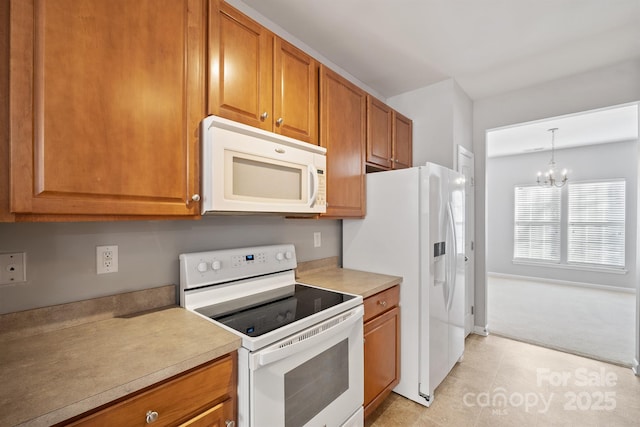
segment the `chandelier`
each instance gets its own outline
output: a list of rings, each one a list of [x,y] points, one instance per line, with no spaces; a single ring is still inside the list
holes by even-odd
[[[545,172],[538,171],[537,176],[537,184],[541,186],[550,187],[554,186],[557,187],[561,187],[565,185],[568,179],[567,170],[563,169],[560,174],[560,180],[558,180],[558,174],[554,156],[555,146],[555,133],[559,128],[552,128],[547,130],[552,133],[551,148],[551,159]]]

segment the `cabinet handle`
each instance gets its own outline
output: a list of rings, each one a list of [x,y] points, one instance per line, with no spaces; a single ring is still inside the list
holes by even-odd
[[[226,420],[225,423],[225,427],[235,427],[235,421],[231,420]]]
[[[158,412],[149,410],[146,414],[146,423],[149,424],[155,422],[158,418],[159,416]]]
[[[382,307],[386,307],[387,303],[384,299],[383,301],[378,301],[378,304],[382,306]]]
[[[267,119],[269,115],[268,114],[266,111],[264,112],[260,115],[260,119],[263,121]]]
[[[281,126],[283,122],[283,118],[281,117],[276,120],[276,124],[277,126]]]

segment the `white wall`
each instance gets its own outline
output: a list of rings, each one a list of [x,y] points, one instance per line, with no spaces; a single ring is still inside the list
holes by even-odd
[[[179,285],[179,268],[178,257],[180,253],[269,244],[294,243],[299,262],[341,255],[341,220],[288,219],[268,216],[212,216],[200,220],[164,221],[134,221],[83,223],[36,223],[0,224],[0,253],[26,252],[27,283],[0,286],[0,314],[98,297],[170,284]],[[99,245],[118,245],[119,259],[119,273],[97,275],[95,247]],[[321,232],[322,244],[320,248],[313,248],[313,233],[317,231]]]
[[[636,289],[636,211],[637,189],[637,166],[638,146],[637,141],[630,141],[559,150],[556,150],[556,161],[559,167],[571,168],[570,182],[592,180],[625,178],[626,182],[626,244],[625,249],[627,274],[620,274],[561,268],[548,264],[544,266],[513,264],[514,212],[514,186],[519,185],[531,185],[535,183],[537,171],[546,167],[550,157],[550,151],[491,158],[487,159],[486,187],[487,191],[487,248],[486,263],[488,272],[610,286]],[[562,190],[562,222],[566,225],[567,217],[566,185]],[[561,247],[566,249],[566,233],[563,232]],[[566,250],[563,249],[561,262],[566,266]]]
[[[472,152],[472,101],[452,78],[414,91],[404,93],[387,99],[387,103],[395,109],[413,120],[413,165],[422,165],[429,161],[451,168],[455,168],[457,161],[457,145],[462,145]]]
[[[454,169],[457,170],[457,145],[462,146],[473,153],[473,102],[457,83],[453,80],[453,145]]]
[[[500,95],[475,101],[473,111],[473,143],[476,165],[476,244],[476,325],[483,327],[487,324],[486,305],[486,270],[485,201],[485,162],[486,150],[485,131],[490,129],[540,119],[636,101],[640,100],[640,58],[607,67],[510,92]]]

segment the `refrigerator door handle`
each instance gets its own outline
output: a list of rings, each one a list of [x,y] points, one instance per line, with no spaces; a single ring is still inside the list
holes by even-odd
[[[453,212],[451,202],[447,202],[447,211],[452,239],[452,245],[450,246],[453,250],[450,252],[451,260],[451,266],[449,270],[449,278],[453,279],[448,281],[448,299],[446,303],[446,307],[447,311],[450,311],[453,300],[453,295],[455,291],[457,276],[457,256],[458,252],[457,241]]]

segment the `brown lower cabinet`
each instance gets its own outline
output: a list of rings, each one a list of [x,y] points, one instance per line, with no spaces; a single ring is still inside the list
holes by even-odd
[[[395,286],[389,289],[369,297],[364,300],[365,313],[364,318],[364,413],[366,419],[384,400],[398,383],[400,378],[400,323],[399,286]]]
[[[214,426],[227,427],[236,424],[236,400],[237,354],[234,352],[156,385],[134,394],[87,415],[61,424],[72,426],[128,426],[152,424],[156,426],[183,426],[196,427],[205,426],[210,427]]]

